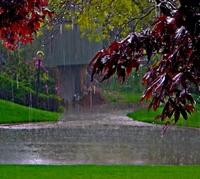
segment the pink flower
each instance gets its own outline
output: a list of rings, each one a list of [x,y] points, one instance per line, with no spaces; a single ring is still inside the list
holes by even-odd
[[[35,68],[38,68],[39,65],[39,61],[36,61],[35,64]],[[43,64],[40,60],[40,67],[43,67]]]
[[[55,90],[58,92],[60,91],[60,87],[58,86],[54,88],[56,89]]]

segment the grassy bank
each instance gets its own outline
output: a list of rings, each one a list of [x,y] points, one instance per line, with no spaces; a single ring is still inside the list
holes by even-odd
[[[127,178],[142,179],[198,179],[200,175],[200,166],[149,166],[115,165],[114,166],[108,165],[70,165],[58,166],[32,165],[0,165],[0,178],[3,179],[62,179],[78,179],[82,178],[85,179],[90,178],[95,179],[99,178],[104,179],[125,179]]]
[[[111,91],[105,90],[103,93],[103,97],[107,100],[111,102],[139,102],[141,97],[141,94],[137,93],[134,93],[130,91],[124,91],[120,92],[116,91]]]
[[[57,120],[61,115],[61,113],[58,113],[41,110],[37,109],[31,108],[14,103],[8,101],[2,100],[0,100],[0,123],[14,123],[29,122],[33,122],[52,121],[57,121]]]
[[[127,114],[128,117],[133,118],[133,119],[138,121],[152,123],[155,117],[162,112],[163,108],[161,107],[160,106],[156,112],[155,112],[151,109],[148,113],[148,109],[144,109],[140,110]],[[188,113],[189,119],[187,121],[183,119],[182,115],[179,121],[178,121],[176,125],[180,126],[195,127],[200,127],[200,105],[196,105],[196,109],[193,115],[189,115]],[[158,120],[154,122],[157,124],[165,124],[168,119],[167,119],[164,121]]]

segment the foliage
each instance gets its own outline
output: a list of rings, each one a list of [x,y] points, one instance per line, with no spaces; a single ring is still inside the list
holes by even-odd
[[[16,123],[35,122],[42,122],[53,121],[57,121],[58,119],[61,115],[61,113],[58,113],[47,111],[31,108],[26,106],[22,106],[18,104],[8,101],[0,100],[0,110],[1,116],[0,123],[3,124],[12,123]]]
[[[163,1],[159,1],[159,2],[165,3],[164,10],[161,9],[163,13],[160,17],[158,17],[154,23],[154,29],[147,28],[139,33],[133,32],[120,42],[114,41],[107,49],[103,49],[97,53],[90,63],[92,70],[91,81],[97,73],[101,77],[102,81],[108,79],[115,73],[122,84],[130,74],[133,68],[139,69],[140,63],[146,61],[150,61],[152,56],[156,54],[161,54],[161,59],[155,62],[149,68],[144,76],[142,81],[146,86],[143,97],[142,97],[141,101],[151,98],[153,99],[149,106],[149,109],[152,108],[156,111],[160,104],[165,104],[162,113],[155,118],[155,120],[159,119],[164,120],[173,116],[175,117],[166,123],[166,125],[163,130],[164,132],[172,121],[178,122],[181,114],[186,121],[188,118],[188,113],[190,114],[194,113],[195,101],[189,92],[191,84],[193,84],[198,88],[200,77],[199,73],[200,69],[199,63],[200,57],[200,48],[199,50],[200,42],[200,17],[199,13],[200,11],[198,3],[185,6],[185,5],[182,1],[180,6],[177,10],[169,9],[169,6]],[[192,3],[197,1],[191,1]]]
[[[19,48],[14,51],[10,51],[6,49],[3,45],[0,45],[0,53],[1,51],[0,58],[1,62],[0,67],[0,72],[6,74],[8,78],[22,83],[26,86],[36,90],[36,82],[38,70],[38,62],[36,57],[33,57],[38,49],[38,46],[42,45],[38,42],[38,41],[34,40],[32,44],[26,44],[23,46]],[[40,84],[39,91],[40,93],[49,94],[57,94],[58,92],[56,89],[57,86],[56,83],[57,80],[54,74],[55,70],[55,67],[51,67],[47,68],[41,61],[40,66]]]
[[[35,53],[38,49],[38,47],[41,45],[39,41],[34,40],[32,44],[26,44],[20,47],[14,51],[10,51],[1,45],[0,46],[0,59],[3,59],[3,63],[0,64],[0,72],[4,72],[10,79],[15,80],[18,82],[22,82],[24,85],[33,89],[36,90],[36,83],[38,68],[38,62],[36,57],[34,57]],[[46,65],[41,62],[40,65],[40,86],[39,91],[40,93],[49,94],[56,94],[59,92],[56,90],[57,84],[57,79],[55,75],[55,72],[56,68],[54,67],[46,67]]]
[[[2,74],[0,76],[0,98],[3,99],[13,101],[20,104],[29,105],[30,100],[29,100],[28,95],[29,97],[31,93],[33,93],[35,92],[31,89],[22,85],[21,83],[17,83],[16,81],[11,80],[6,77],[6,75]],[[27,97],[28,99],[26,99]]]
[[[147,1],[134,0],[136,1],[129,0],[123,1],[125,0],[105,0],[101,1],[97,0],[84,1],[80,0],[73,1],[69,0],[50,0],[50,8],[54,10],[58,15],[54,18],[56,19],[49,26],[54,26],[58,25],[63,22],[66,23],[66,28],[73,28],[73,24],[78,24],[83,36],[86,35],[90,40],[94,40],[99,41],[103,39],[113,38],[113,34],[117,34],[118,38],[123,37],[133,29],[140,29],[144,25],[138,22],[144,21],[139,17],[143,17],[147,13],[152,14],[146,18],[145,22],[146,26],[151,24],[151,18],[153,15],[154,5],[149,6],[150,3]]]
[[[1,51],[0,58],[1,62],[0,67],[0,71],[2,75],[1,80],[3,76],[3,81],[1,81],[1,87],[5,86],[2,92],[1,90],[1,99],[13,100],[17,103],[29,106],[30,105],[36,107],[34,103],[36,97],[35,92],[36,88],[36,82],[38,70],[38,63],[37,59],[33,57],[38,49],[41,45],[38,41],[34,40],[32,44],[26,44],[18,48],[14,51],[10,51],[3,46],[3,42],[1,42],[0,47],[0,53]],[[59,110],[61,103],[61,99],[57,96],[58,92],[56,89],[57,88],[56,83],[56,78],[48,73],[52,72],[52,68],[47,69],[41,62],[40,67],[40,83],[39,92],[47,95],[39,95],[39,104],[37,107],[44,109],[55,111]]]
[[[40,85],[38,91],[39,89],[39,93],[46,94],[58,94],[59,91],[57,89],[56,80],[57,80],[54,74],[56,73],[50,75],[49,73],[52,71],[54,71],[53,67],[49,68],[46,68],[42,61],[40,63],[40,82],[39,80]],[[37,87],[36,82],[37,77],[38,73],[38,61],[36,57],[34,57],[32,61],[26,62],[26,68],[30,69],[29,70],[29,84],[31,88],[36,90]]]
[[[23,83],[17,82],[8,78],[7,77],[5,74],[1,74],[0,77],[0,98],[3,99],[15,102],[16,103],[21,104],[27,106],[33,107],[37,107],[41,109],[53,111],[58,111],[60,106],[62,105],[62,101],[61,100],[58,96],[54,95],[50,94],[52,95],[39,94],[38,101],[38,106],[36,106],[35,102],[36,94],[34,90],[30,88],[23,85]]]
[[[40,23],[42,23],[47,17],[52,18],[53,12],[51,11],[47,8],[48,4],[48,0],[17,0],[13,1],[5,0],[1,2],[0,7],[0,17],[1,21],[0,26],[0,36],[1,38],[4,42],[4,46],[5,46],[9,49],[13,50],[17,47],[19,43],[24,44],[28,42],[32,42],[34,38],[33,37],[33,33],[35,33],[40,27]]]
[[[34,64],[31,66],[28,65],[31,64],[32,59],[35,55],[38,50],[38,48],[42,49],[40,42],[38,40],[34,40],[31,44],[25,44],[22,46],[18,46],[20,47],[14,50],[16,51],[11,51],[6,48],[3,46],[3,42],[0,43],[0,59],[4,62],[0,65],[1,71],[1,72],[5,72],[10,79],[16,80],[20,82],[22,82],[26,85],[30,87],[30,76],[33,75],[33,71],[35,71],[36,70],[32,68]]]

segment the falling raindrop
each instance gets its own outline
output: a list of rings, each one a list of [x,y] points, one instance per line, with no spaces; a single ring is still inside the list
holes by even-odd
[[[92,83],[89,88],[90,100],[90,108],[92,108],[93,104],[92,97],[93,99],[92,90],[93,92],[92,87]]]
[[[14,101],[14,93],[13,84],[13,80],[11,83],[12,94],[11,92],[12,96],[12,101]]]
[[[19,84],[18,77],[18,73],[16,78],[18,79],[16,79],[17,83],[17,89],[19,89]]]
[[[96,86],[94,84],[94,96],[96,91]]]

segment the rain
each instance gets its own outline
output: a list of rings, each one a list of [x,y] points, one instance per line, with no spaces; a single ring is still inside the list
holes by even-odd
[[[0,120],[0,164],[51,165],[74,165],[85,164],[104,165],[163,166],[200,165],[200,134],[199,121],[198,126],[192,126],[189,117],[187,125],[172,124],[164,127],[166,121],[159,123],[156,121],[149,122],[151,115],[144,116],[148,110],[150,100],[140,101],[145,89],[141,82],[145,72],[149,69],[147,57],[138,60],[140,69],[138,70],[132,70],[128,78],[122,84],[117,74],[113,75],[104,81],[101,80],[103,76],[97,74],[91,82],[93,76],[89,63],[100,50],[109,46],[110,42],[116,40],[116,35],[121,29],[113,29],[108,32],[111,33],[111,40],[100,38],[100,41],[90,40],[87,35],[83,35],[79,25],[73,20],[69,20],[62,16],[55,18],[53,22],[47,27],[42,27],[42,34],[34,37],[34,41],[30,44],[21,45],[14,51],[10,51],[5,48],[1,42],[0,47],[0,103],[1,101],[0,110],[7,112],[1,113]],[[197,109],[199,109],[199,91],[195,90],[194,86],[191,86],[192,95],[196,97]],[[144,117],[144,121],[129,116],[140,111],[139,116]],[[109,60],[110,56],[105,56],[103,59],[99,58],[104,64]],[[7,117],[13,114],[11,122],[5,122]],[[155,55],[150,65],[157,61],[159,57]],[[164,73],[164,79],[160,80],[159,90],[166,78]],[[158,106],[158,111],[163,109],[164,104]],[[198,120],[199,110],[194,110]],[[170,24],[174,17],[170,17],[167,20]],[[164,128],[168,128],[164,136],[162,132]],[[151,10],[157,17],[161,12],[155,12]],[[11,107],[6,110],[8,101]],[[114,64],[111,69],[117,69]],[[158,8],[155,4],[151,8]],[[17,119],[22,115],[24,119]],[[127,41],[131,44],[132,38]],[[176,86],[180,80],[178,77]],[[154,110],[149,110],[149,114]],[[73,4],[70,8],[74,8]],[[119,14],[120,17],[124,15]],[[19,108],[21,109],[15,112]]]
[[[80,32],[75,25],[74,28],[69,30],[63,29],[51,43],[45,46],[45,57],[43,62],[47,67],[56,66],[57,70],[55,76],[59,75],[60,95],[65,102],[65,109],[62,115],[57,122],[48,122],[16,124],[2,124],[0,127],[0,138],[1,148],[0,163],[3,164],[125,164],[148,165],[196,165],[200,163],[200,157],[199,148],[200,142],[199,137],[200,131],[196,128],[187,128],[175,126],[171,127],[164,138],[159,137],[163,126],[135,121],[125,115],[130,112],[147,107],[149,103],[131,102],[109,102],[103,99],[103,96],[99,93],[103,90],[107,89],[108,84],[103,85],[96,81],[90,84],[90,76],[87,70],[89,61],[102,46],[102,42],[98,43],[89,41],[85,38],[80,38]],[[29,106],[29,119],[33,112],[31,103]],[[126,90],[129,83],[124,84],[124,90]],[[18,85],[18,75],[17,77],[17,86]]]

